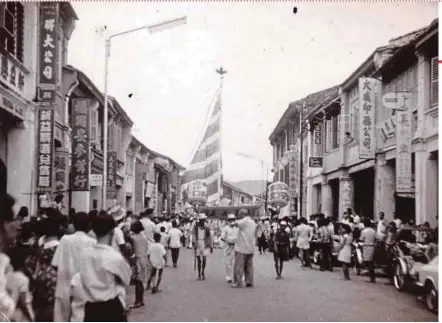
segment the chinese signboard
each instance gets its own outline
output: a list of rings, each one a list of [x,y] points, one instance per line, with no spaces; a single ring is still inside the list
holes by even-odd
[[[323,158],[321,157],[309,157],[309,167],[315,168],[313,167],[321,168],[323,165]]]
[[[58,17],[59,3],[55,2],[42,2],[40,5],[40,23],[39,32],[40,36],[39,49],[39,80],[38,99],[41,101],[52,101],[54,98],[54,92],[56,84],[56,76],[57,62],[58,46],[59,46],[57,37],[58,31]]]
[[[321,145],[322,141],[322,124],[316,124],[314,130],[314,141],[316,145]]]
[[[298,165],[299,161],[297,160],[296,156],[299,156],[298,151],[298,142],[296,142],[296,145],[292,145],[291,149],[292,153],[289,156],[289,188],[290,194],[293,198],[297,193],[298,189],[297,185],[298,183],[298,174],[299,170]]]
[[[392,116],[394,117],[387,119],[389,120],[384,121],[379,124],[379,129],[381,136],[381,138],[384,143],[388,141],[390,139],[394,138],[396,134],[396,116]]]
[[[72,147],[71,190],[76,191],[88,191],[90,186],[90,127],[90,110],[91,100],[83,98],[75,98],[72,102]]]
[[[410,104],[412,102],[407,102],[405,111],[397,111],[396,114],[396,182],[396,193],[409,193],[413,191],[412,166],[412,110]]]
[[[135,211],[138,212],[142,211],[144,204],[144,185],[143,171],[144,171],[146,167],[142,164],[138,162],[136,162],[135,167]]]
[[[117,160],[117,152],[109,152],[108,154],[107,169],[107,198],[110,199],[115,199],[117,194],[116,187],[117,165],[118,161]]]
[[[98,187],[102,186],[103,179],[103,175],[101,174],[97,174],[91,173],[90,176],[90,186],[94,187]]]
[[[359,112],[359,159],[375,159],[376,142],[375,121],[376,96],[380,88],[380,81],[370,78],[359,78],[359,105],[360,103]]]
[[[38,160],[37,163],[38,167],[37,172],[37,189],[40,191],[50,192],[52,189],[53,162],[54,158],[54,111],[52,107],[42,107],[39,108],[38,115],[38,152],[37,156]]]
[[[57,192],[66,192],[68,188],[68,179],[69,175],[68,168],[69,157],[69,153],[64,151],[56,151],[55,154],[54,164],[55,190]]]

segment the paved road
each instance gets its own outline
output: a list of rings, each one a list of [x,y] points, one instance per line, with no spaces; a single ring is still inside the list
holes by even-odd
[[[222,261],[222,252],[216,249],[209,258],[206,281],[196,281],[196,275],[193,270],[193,256],[191,251],[182,249],[178,269],[167,267],[163,275],[162,292],[154,295],[145,293],[145,307],[132,310],[129,316],[129,321],[437,321],[437,316],[427,311],[424,305],[417,303],[415,296],[398,292],[391,286],[385,285],[386,279],[379,279],[376,285],[365,283],[366,278],[353,276],[350,282],[341,280],[341,271],[337,267],[333,273],[301,268],[298,259],[284,264],[283,280],[275,280],[275,276],[272,256],[255,254],[255,287],[251,289],[233,289],[225,282],[224,267]],[[133,286],[128,299],[133,300]]]

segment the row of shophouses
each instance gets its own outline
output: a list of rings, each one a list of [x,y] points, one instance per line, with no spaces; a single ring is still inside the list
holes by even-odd
[[[438,204],[438,19],[427,27],[393,39],[385,46],[378,48],[341,84],[313,94],[290,104],[269,138],[273,148],[274,172],[274,181],[282,181],[289,185],[291,199],[289,205],[290,212],[299,214],[302,202],[302,217],[321,212],[340,220],[346,208],[352,208],[354,213],[377,220],[379,212],[384,212],[387,220],[392,220],[395,215],[405,221],[415,221],[416,225],[428,221],[433,227],[437,224]]]
[[[66,208],[72,207],[79,211],[102,208],[103,152],[103,116],[104,96],[85,73],[67,64],[68,44],[78,19],[70,2],[5,2],[0,5],[0,195],[7,193],[15,198],[18,206],[27,206],[31,214],[36,214],[39,206],[47,199],[52,201],[56,195],[63,195]],[[139,212],[151,206],[159,215],[162,211],[179,212],[179,199],[180,173],[185,169],[170,158],[148,148],[132,135],[133,122],[115,98],[110,96],[108,116],[108,144],[107,207],[117,203],[129,210]]]

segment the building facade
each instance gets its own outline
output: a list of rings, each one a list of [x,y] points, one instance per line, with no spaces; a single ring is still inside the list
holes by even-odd
[[[437,222],[438,132],[437,128],[438,108],[437,32],[438,24],[437,20],[427,27],[391,40],[388,45],[377,49],[339,87],[338,91],[330,94],[326,101],[309,108],[304,114],[306,127],[303,149],[304,165],[309,165],[305,172],[307,179],[306,212],[303,216],[320,212],[339,219],[347,208],[352,208],[356,214],[377,220],[380,212],[384,212],[387,220],[392,220],[395,214],[404,221],[414,221],[418,224],[428,221],[433,227]],[[282,155],[277,147],[278,142],[274,140],[276,153],[276,180],[281,180],[280,172]],[[404,98],[405,113],[399,106],[401,101],[396,98]]]

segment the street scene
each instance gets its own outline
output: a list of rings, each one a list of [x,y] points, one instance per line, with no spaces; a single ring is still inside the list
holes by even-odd
[[[17,322],[268,321],[438,321],[438,129],[438,3],[365,3],[105,2],[8,2],[0,3],[0,320]]]

